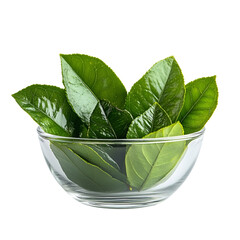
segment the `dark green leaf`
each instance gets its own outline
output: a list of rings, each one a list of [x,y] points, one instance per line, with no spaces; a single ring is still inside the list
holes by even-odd
[[[175,122],[181,110],[184,100],[185,91],[183,75],[174,57],[170,57],[158,62],[137,82],[133,86],[127,96],[126,101],[126,108],[133,116],[135,118],[140,115],[152,106],[157,101],[161,106],[168,114],[173,122]]]
[[[126,155],[126,169],[128,180],[130,185],[138,189],[139,191],[148,189],[152,187],[165,177],[175,166],[180,159],[184,151],[185,147],[185,140],[181,141],[170,142],[160,143],[137,144],[130,147]],[[145,138],[157,138],[175,136],[183,135],[184,134],[182,126],[179,122],[176,123],[145,136]]]
[[[126,110],[121,110],[114,107],[108,102],[104,101],[100,101],[97,105],[91,116],[90,120],[89,131],[89,136],[93,138],[125,138],[127,130],[132,120],[132,117],[130,113]]]
[[[66,90],[68,99],[74,110],[82,120],[84,123],[89,124],[92,113],[96,107],[100,100],[106,100],[116,107],[123,108],[125,99],[127,93],[125,88],[119,79],[113,71],[104,63],[99,59],[85,55],[77,54],[71,55],[61,55],[61,60],[63,80]]]
[[[127,134],[127,138],[141,138],[152,132],[159,130],[159,129],[172,124],[171,120],[167,113],[166,112],[158,103],[154,103],[150,108],[138,117],[134,119],[129,127]]]
[[[122,173],[126,174],[125,167],[125,161],[126,149],[126,145],[124,144],[118,144],[114,143],[113,145],[105,144],[97,145],[93,146],[95,147],[91,146],[102,158],[106,159],[110,158],[110,161],[114,161],[119,167]]]
[[[211,77],[201,78],[191,82],[186,85],[186,91],[185,102],[179,117],[178,119],[182,124],[184,128],[185,134],[195,132],[201,130],[213,113],[217,105],[218,99],[218,91],[216,83],[216,75]]]
[[[64,90],[54,86],[42,85],[32,85],[12,95],[23,110],[27,112],[41,127],[46,133],[62,136],[76,136],[76,135],[81,124],[80,120],[70,107],[67,101]]]
[[[105,172],[97,166],[89,163],[75,153],[70,149],[60,144],[55,143],[51,143],[51,148],[55,156],[61,165],[62,169],[68,178],[70,180],[81,187],[87,190],[99,192],[119,192],[128,190],[128,186],[124,183],[112,177],[112,176]]]
[[[70,144],[65,144],[67,147],[86,161],[92,164],[97,166],[101,169],[109,174],[113,177],[121,181],[126,182],[126,176],[122,174],[119,170],[119,167],[109,156],[105,158],[102,158],[102,156],[100,156],[96,150],[94,145],[91,147],[83,144],[77,143],[72,143]]]
[[[84,138],[88,138],[89,136],[88,132],[88,128],[83,124],[80,126],[79,132],[79,136],[77,137]]]
[[[90,147],[101,156],[104,160],[117,169],[120,170],[120,168],[118,164],[111,156],[108,152],[111,146],[110,146],[106,144],[91,144]],[[115,150],[117,149],[115,148],[114,148]]]

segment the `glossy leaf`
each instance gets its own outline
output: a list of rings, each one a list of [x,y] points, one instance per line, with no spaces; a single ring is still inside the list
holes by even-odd
[[[185,134],[186,134],[198,131],[202,129],[213,113],[217,105],[218,99],[218,91],[216,83],[216,75],[211,77],[201,78],[191,82],[186,85],[186,91],[185,102],[179,117],[178,119],[182,124],[184,128]]]
[[[125,88],[119,79],[113,71],[104,63],[99,59],[85,55],[77,54],[71,55],[61,55],[61,60],[63,81],[69,101],[74,110],[82,120],[84,123],[89,124],[92,113],[96,107],[100,100],[107,100],[113,105],[119,108],[123,108],[125,99],[127,93]]]
[[[106,160],[108,159],[108,162],[114,161],[119,167],[121,172],[125,174],[126,176],[125,165],[125,160],[126,150],[127,148],[125,144],[118,144],[114,143],[113,145],[109,144],[94,145],[96,146],[91,145],[91,146],[100,156]]]
[[[126,136],[127,130],[132,120],[132,117],[130,113],[126,110],[121,110],[114,107],[108,102],[104,101],[100,101],[97,105],[91,116],[90,120],[89,131],[89,137],[96,138],[125,138]]]
[[[185,141],[177,141],[173,142],[169,141],[164,143],[137,144],[130,147],[126,155],[126,169],[128,180],[130,185],[138,189],[139,191],[148,189],[152,187],[165,177],[175,166],[181,157],[184,151],[185,147]],[[161,129],[144,137],[145,138],[157,138],[184,135],[182,125],[178,122],[166,127]]]
[[[51,148],[55,156],[60,164],[62,169],[68,178],[70,180],[81,187],[85,189],[90,191],[103,192],[119,192],[128,190],[128,186],[124,183],[112,177],[112,176],[105,172],[97,166],[87,162],[87,161],[79,156],[70,149],[60,144],[55,143],[51,143]]]
[[[84,144],[76,143],[71,143],[69,144],[64,144],[75,153],[85,160],[89,163],[90,163],[97,166],[109,174],[113,177],[121,181],[126,182],[126,176],[122,174],[119,170],[119,166],[108,156],[107,158],[105,153],[105,158],[102,157],[103,153],[100,156],[99,152],[94,145],[92,146],[88,146]]]
[[[174,57],[170,57],[158,62],[137,82],[133,86],[127,96],[126,101],[126,108],[133,116],[135,118],[143,113],[148,109],[157,101],[161,106],[168,114],[173,122],[175,122],[181,110],[184,100],[185,91],[183,75]]]
[[[116,159],[115,155],[111,156],[113,155],[110,153],[114,152],[114,153],[118,152],[118,148],[116,144],[115,146],[115,143],[113,148],[112,146],[107,144],[95,145],[91,144],[91,148],[95,151],[106,161],[114,167],[119,170],[120,170],[120,166]]]
[[[73,111],[67,101],[64,90],[54,86],[42,85],[32,85],[12,95],[23,110],[27,112],[41,127],[46,133],[62,136],[76,136],[81,124],[81,121]]]
[[[88,128],[83,124],[80,126],[79,132],[79,136],[77,137],[84,138],[88,138],[89,136],[88,132]]]
[[[125,164],[125,158],[127,147],[125,144],[116,144],[116,143],[112,145],[101,145],[101,151],[105,153],[107,159],[107,157],[108,157],[112,159],[113,161],[117,163],[120,169],[120,171],[126,175]],[[102,152],[98,152],[103,158],[104,156],[100,153]]]
[[[127,138],[141,138],[152,132],[154,132],[164,127],[172,124],[171,120],[167,113],[166,112],[158,103],[154,103],[150,108],[138,117],[134,119],[129,127],[127,134]]]

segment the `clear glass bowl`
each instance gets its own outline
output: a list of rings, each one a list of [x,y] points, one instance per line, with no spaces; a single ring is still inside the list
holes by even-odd
[[[39,126],[38,131],[42,151],[51,172],[57,181],[63,188],[67,192],[79,201],[85,204],[97,207],[112,208],[132,208],[149,206],[157,203],[167,198],[182,184],[189,174],[198,156],[200,150],[204,132],[204,129],[198,132],[181,136],[149,139],[88,139],[56,136],[43,132]]]

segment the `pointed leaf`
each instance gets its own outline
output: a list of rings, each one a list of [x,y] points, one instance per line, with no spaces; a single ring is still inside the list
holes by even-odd
[[[175,142],[140,144],[132,145],[129,149],[126,155],[126,169],[128,180],[131,186],[135,187],[139,190],[143,190],[148,189],[152,187],[165,177],[175,166],[181,157],[184,151],[185,147],[185,141],[177,141]],[[144,137],[145,138],[157,138],[184,135],[182,125],[178,122],[167,127],[161,129]]]
[[[125,98],[127,93],[125,88],[119,79],[113,71],[104,63],[99,59],[85,55],[77,54],[71,55],[60,55],[61,59],[63,82],[66,89],[68,99],[74,110],[82,120],[84,123],[89,124],[91,115],[99,101],[103,99],[109,101],[113,105],[120,108],[124,107]]]
[[[121,172],[125,174],[126,174],[125,167],[125,158],[127,146],[123,144],[116,144],[116,143],[113,145],[106,144],[102,145],[103,144],[99,145],[91,146],[102,158],[107,159],[108,159],[109,157],[110,161],[114,161],[119,167]],[[109,163],[109,160],[108,161]]]
[[[133,116],[135,118],[143,113],[148,109],[157,101],[161,106],[168,114],[173,122],[175,122],[181,110],[183,104],[185,92],[184,81],[182,73],[174,57],[170,57],[158,62],[137,82],[133,86],[127,96],[126,101],[126,108]]]
[[[162,128],[172,124],[171,120],[167,113],[166,112],[158,103],[154,103],[150,108],[138,117],[134,119],[129,127],[127,134],[127,138],[141,138],[152,132],[154,132]]]
[[[81,121],[73,111],[67,101],[64,90],[54,86],[42,85],[32,85],[12,95],[23,110],[27,112],[41,127],[46,133],[62,136],[76,136],[81,124]]]
[[[89,136],[93,138],[125,138],[127,130],[132,120],[132,117],[130,113],[126,110],[121,110],[114,107],[108,102],[104,101],[101,101],[96,107],[91,116],[89,128]]]
[[[118,164],[108,153],[109,149],[112,146],[106,145],[108,144],[103,144],[99,145],[91,144],[91,146],[90,147],[101,156],[104,160],[115,168],[119,170],[120,170],[120,168]]]
[[[126,176],[121,173],[117,164],[111,159],[109,162],[110,158],[105,158],[107,159],[102,158],[94,149],[94,145],[92,149],[92,147],[82,144],[78,143],[72,143],[70,144],[63,144],[66,146],[82,158],[89,163],[90,163],[97,166],[101,169],[109,174],[113,177],[121,181],[126,182]]]
[[[186,85],[186,91],[185,102],[179,117],[178,119],[182,124],[184,128],[185,134],[186,134],[198,131],[202,129],[213,113],[217,105],[218,99],[218,91],[216,83],[216,75],[211,77],[201,78],[191,82]]]
[[[60,144],[55,143],[51,143],[51,148],[55,156],[59,162],[64,172],[68,178],[70,180],[81,187],[87,190],[99,192],[118,192],[128,190],[127,185],[120,181],[114,178],[104,171],[97,166],[89,163],[75,153],[70,149]]]

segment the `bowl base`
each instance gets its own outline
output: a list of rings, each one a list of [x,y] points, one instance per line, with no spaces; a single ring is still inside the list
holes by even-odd
[[[99,208],[120,209],[126,209],[139,208],[151,206],[155,205],[160,202],[166,199],[167,197],[158,198],[160,197],[158,195],[157,199],[156,197],[139,197],[135,198],[131,197],[118,197],[120,198],[112,197],[107,197],[109,198],[103,197],[96,197],[82,196],[84,195],[79,196],[74,194],[74,198],[78,201],[86,205]]]

